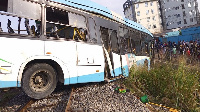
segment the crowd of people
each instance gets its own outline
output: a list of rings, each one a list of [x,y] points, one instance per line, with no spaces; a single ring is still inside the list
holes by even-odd
[[[154,45],[154,50],[156,50],[156,53],[159,60],[164,59],[169,59],[171,60],[172,58],[176,58],[181,55],[185,55],[186,56],[190,59],[194,59],[200,61],[200,40],[186,41],[183,40],[178,42],[179,43],[172,42],[170,41],[162,43],[162,42],[155,40]]]

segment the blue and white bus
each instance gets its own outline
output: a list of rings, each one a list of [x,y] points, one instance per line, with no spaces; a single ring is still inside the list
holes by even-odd
[[[144,64],[145,59],[150,64],[149,54],[152,35],[149,31],[139,24],[124,18],[112,11],[89,0],[18,0],[1,0],[0,7],[0,84],[0,88],[17,87],[21,87],[26,94],[31,97],[36,99],[40,99],[45,97],[52,93],[56,87],[58,83],[66,85],[72,84],[92,82],[97,82],[113,80],[117,78],[128,76],[130,67],[134,65]]]

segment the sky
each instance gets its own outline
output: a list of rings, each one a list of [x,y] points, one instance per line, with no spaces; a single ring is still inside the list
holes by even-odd
[[[113,11],[119,14],[124,17],[123,8],[123,4],[128,0],[90,0],[104,6]]]
[[[123,16],[124,18],[123,8],[123,4],[128,0],[90,0],[104,6],[113,11]],[[200,12],[200,0],[196,0],[198,1],[198,8]]]

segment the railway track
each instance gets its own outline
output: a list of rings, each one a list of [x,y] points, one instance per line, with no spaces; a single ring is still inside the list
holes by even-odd
[[[37,100],[35,99],[31,99],[28,101],[17,110],[17,112],[34,112],[39,111],[46,112],[53,111],[64,112],[68,110],[69,110],[70,105],[69,107],[68,105],[72,104],[70,102],[71,100],[70,99],[73,89],[74,88],[63,87],[65,88],[60,89],[52,94],[46,98]]]
[[[75,86],[76,89],[65,86],[61,89],[57,87],[58,90],[53,92],[52,94],[45,98],[39,100],[31,99],[27,96],[23,95],[17,99],[19,103],[21,98],[27,97],[28,99],[22,103],[18,104],[17,108],[11,107],[8,106],[7,109],[0,110],[2,112],[39,112],[68,112],[77,111],[81,112],[86,111],[132,111],[138,112],[136,111],[151,112],[156,112],[160,110],[164,112],[169,112],[169,110],[168,109],[164,109],[158,108],[153,105],[152,104],[150,109],[149,106],[146,106],[140,102],[138,98],[137,98],[132,94],[128,92],[126,93],[116,93],[114,89],[116,85],[115,83],[91,83],[93,84],[88,84]],[[15,106],[18,102],[12,102]]]

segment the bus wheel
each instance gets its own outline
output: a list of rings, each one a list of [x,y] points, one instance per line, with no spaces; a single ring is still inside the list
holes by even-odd
[[[45,97],[49,95],[53,92],[56,87],[57,81],[56,77],[56,73],[52,66],[49,65],[45,63],[37,63],[39,64],[35,64],[30,67],[24,72],[22,80],[22,88],[25,93],[30,97],[36,99],[40,99]]]

